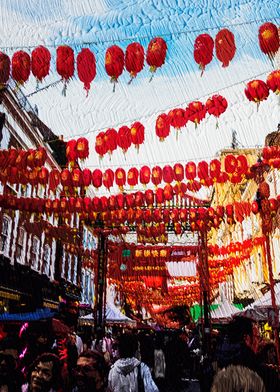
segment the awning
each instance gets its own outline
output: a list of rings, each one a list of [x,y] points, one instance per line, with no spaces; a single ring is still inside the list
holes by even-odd
[[[44,319],[51,318],[55,316],[55,313],[50,310],[51,309],[45,308],[41,308],[43,309],[37,309],[37,310],[33,312],[21,313],[13,313],[15,314],[8,313],[4,313],[0,315],[0,321],[24,321],[22,322],[29,321],[36,321]]]

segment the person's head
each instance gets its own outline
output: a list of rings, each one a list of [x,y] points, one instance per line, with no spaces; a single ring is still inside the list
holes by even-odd
[[[262,380],[257,373],[245,367],[241,366],[235,366],[231,365],[226,368],[221,370],[217,373],[215,377],[212,385],[211,392],[234,392],[238,391],[247,392],[265,392],[265,388]]]
[[[232,342],[244,342],[247,346],[252,347],[253,343],[254,333],[254,324],[252,320],[248,318],[242,316],[238,316],[233,319],[233,320],[229,325],[228,331],[229,337]]]
[[[119,343],[119,352],[120,358],[131,358],[135,356],[136,351],[138,347],[138,342],[136,336],[131,334],[124,334],[119,337],[118,345]]]
[[[82,391],[89,391],[93,392],[98,391],[103,391],[105,382],[106,374],[106,366],[104,358],[102,354],[95,350],[87,350],[82,353],[77,360],[77,364],[74,370],[74,376],[75,382],[79,392]]]
[[[59,358],[55,355],[50,353],[44,353],[36,358],[36,359],[31,366],[28,375],[29,387],[31,392],[48,392],[51,388],[56,389],[61,386],[61,366]]]
[[[276,347],[274,343],[274,342],[269,341],[264,343],[259,347],[258,354],[258,358],[260,362],[260,363],[267,364],[271,364],[276,365],[277,363],[277,356]]]

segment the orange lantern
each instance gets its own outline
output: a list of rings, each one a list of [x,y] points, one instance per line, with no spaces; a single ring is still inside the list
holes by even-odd
[[[105,69],[107,74],[111,77],[111,82],[114,84],[113,89],[113,93],[115,90],[115,85],[118,81],[119,76],[122,74],[124,67],[124,53],[122,49],[116,45],[113,45],[106,50],[105,59]]]
[[[156,120],[155,131],[156,129],[156,134],[160,139],[160,141],[164,141],[164,140],[170,133],[170,120],[169,116],[163,113],[164,114],[159,115]]]
[[[48,49],[42,46],[39,46],[32,51],[31,56],[31,69],[32,73],[38,82],[42,82],[43,79],[49,74],[50,66],[51,55]]]
[[[268,22],[260,26],[259,31],[259,36],[258,34],[260,48],[263,53],[268,55],[270,59],[274,59],[273,58],[279,49],[280,45],[280,41],[277,26],[272,23]]]
[[[166,55],[167,49],[167,45],[165,41],[160,37],[156,37],[151,40],[148,46],[146,57],[147,64],[150,66],[150,72],[152,72],[152,77],[151,75],[150,81],[151,81],[157,69],[158,68],[162,66],[165,62]]]
[[[197,126],[201,121],[201,120],[205,118],[206,114],[206,110],[205,105],[204,105],[199,101],[193,101],[195,102],[191,102],[186,109],[186,114],[189,120],[195,123],[195,128],[197,128]]]
[[[185,174],[187,179],[190,180],[194,180],[196,176],[196,164],[193,162],[188,162],[186,165],[185,170]]]
[[[127,181],[128,185],[132,188],[139,183],[138,182],[139,173],[137,168],[133,167],[128,170],[127,177]]]
[[[267,85],[269,88],[271,90],[278,95],[279,93],[280,95],[280,70],[275,70],[268,75],[267,80]]]
[[[214,42],[211,36],[207,34],[200,34],[196,39],[194,45],[194,58],[196,62],[199,66],[199,68],[201,71],[201,76],[202,76],[206,66],[208,64],[212,61],[213,58]]]
[[[140,183],[145,186],[146,185],[150,182],[151,172],[150,168],[147,166],[142,166],[140,170]]]
[[[64,85],[62,93],[65,97],[66,93],[67,83],[69,82],[70,78],[72,78],[74,74],[74,52],[72,48],[66,45],[62,45],[64,46],[59,46],[56,51],[57,56],[56,59],[56,66],[58,74],[60,75],[63,81]]]
[[[265,82],[261,80],[254,80],[247,83],[247,86],[245,90],[245,94],[249,101],[253,101],[253,102],[257,103],[257,109],[261,101],[263,101],[267,99],[269,95],[269,89]]]
[[[109,191],[112,186],[113,186],[114,178],[114,172],[110,169],[106,169],[103,175],[103,184]]]
[[[86,91],[86,96],[88,96],[88,93],[90,89],[90,85],[96,75],[96,62],[94,54],[91,50],[87,48],[83,48],[79,53],[77,56],[77,73],[79,78],[84,84],[84,88]]]
[[[76,150],[77,158],[82,159],[80,160],[85,160],[89,155],[89,143],[87,139],[83,137],[79,138],[78,137],[76,144]]]
[[[215,45],[216,55],[218,59],[218,60],[222,62],[222,67],[226,67],[230,64],[229,63],[233,58],[235,54],[236,50],[235,40],[234,35],[232,32],[225,28],[225,29],[220,30],[217,34],[215,38]]]
[[[23,85],[28,79],[30,75],[31,67],[31,60],[29,54],[24,51],[21,50],[14,53],[12,57],[12,76],[15,81],[20,85]]]
[[[144,134],[145,129],[143,125],[139,122],[136,122],[132,124],[131,129],[131,140],[132,142],[135,146],[137,150],[138,151],[139,151],[139,147],[142,143],[143,145],[145,135]]]
[[[10,75],[10,60],[9,56],[2,52],[0,52],[0,87],[4,87],[7,83],[9,79]]]
[[[124,169],[122,168],[117,168],[115,172],[115,181],[118,186],[121,192],[122,191],[123,193],[124,188],[123,188],[126,182],[126,173]]]
[[[118,131],[117,139],[117,143],[120,148],[122,148],[124,154],[126,153],[132,142],[131,137],[131,132],[130,128],[126,126],[122,126]]]
[[[157,166],[156,166],[152,168],[151,179],[152,183],[157,187],[162,181],[162,171],[161,167]]]
[[[132,81],[134,77],[135,78],[139,72],[143,70],[144,64],[144,59],[145,55],[143,46],[139,43],[136,42],[129,44],[126,49],[125,56],[125,66],[127,70],[130,74],[131,80],[130,78],[129,85]]]

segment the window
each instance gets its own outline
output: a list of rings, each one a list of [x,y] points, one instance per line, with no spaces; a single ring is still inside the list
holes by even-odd
[[[16,259],[17,261],[22,263],[23,261],[24,244],[25,238],[25,231],[23,227],[20,227],[19,229],[17,241],[16,248]]]
[[[46,274],[48,277],[50,274],[50,264],[51,254],[51,250],[49,245],[45,245],[44,247],[43,256],[43,260],[42,273]]]
[[[38,269],[39,255],[39,250],[40,242],[38,238],[34,236],[32,239],[31,252],[31,267],[35,268],[33,269]]]
[[[73,281],[71,281],[75,284],[77,284],[77,277],[78,261],[78,256],[74,255],[73,270],[73,274],[72,272]]]
[[[7,256],[9,251],[10,235],[11,220],[9,217],[5,216],[3,217],[1,234],[0,243],[0,252],[3,252]]]
[[[72,254],[69,253],[67,258],[68,260],[67,276],[67,280],[71,282],[72,282]]]

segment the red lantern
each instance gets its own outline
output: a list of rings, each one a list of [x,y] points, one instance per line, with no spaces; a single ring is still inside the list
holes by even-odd
[[[209,167],[207,162],[206,161],[202,161],[198,163],[197,172],[198,177],[202,180],[204,180],[208,178],[209,176]]]
[[[264,181],[259,185],[258,190],[259,194],[262,199],[268,198],[270,195],[270,189],[269,184]]]
[[[151,81],[157,69],[158,68],[162,66],[165,62],[166,55],[167,49],[167,45],[165,41],[160,37],[156,37],[151,40],[148,46],[146,57],[147,64],[150,66],[150,72],[152,72],[152,77],[151,75],[150,81]]]
[[[10,75],[10,60],[9,56],[4,53],[0,52],[0,87],[1,87],[5,86],[9,79]]]
[[[142,168],[141,166],[140,173],[140,183],[144,185],[147,185],[150,181],[151,171],[149,167],[147,166],[143,166]]]
[[[153,167],[151,175],[151,180],[153,184],[157,187],[162,181],[162,171],[161,167],[157,166]]]
[[[130,128],[126,126],[122,126],[118,131],[117,139],[117,143],[120,148],[122,148],[124,154],[126,153],[132,142],[131,137],[131,132]]]
[[[123,50],[119,47],[115,45],[113,45],[106,50],[105,59],[105,68],[106,72],[111,78],[111,82],[114,83],[113,91],[115,91],[115,85],[118,81],[119,76],[122,74],[124,67],[124,54]]]
[[[113,195],[111,195],[108,199],[108,205],[110,210],[115,210],[116,208],[116,197]]]
[[[164,196],[164,199],[167,201],[171,201],[173,197],[174,191],[173,192],[173,187],[172,187],[169,182],[164,188],[163,192]]]
[[[32,51],[31,56],[31,69],[32,73],[38,82],[42,82],[42,81],[49,73],[50,67],[51,55],[48,49],[42,46],[39,46]]]
[[[100,132],[96,137],[95,148],[95,150],[100,157],[101,159],[108,151],[108,149],[107,144],[105,138],[105,134],[104,132]]]
[[[79,53],[77,56],[77,71],[79,79],[84,83],[84,88],[86,91],[86,96],[88,96],[88,93],[90,89],[90,85],[91,83],[94,79],[96,75],[96,62],[94,54],[91,50],[87,48],[83,48]]]
[[[66,45],[62,45],[64,46],[59,46],[56,51],[57,56],[56,59],[56,66],[58,74],[60,75],[64,83],[63,94],[64,95],[66,95],[66,88],[67,84],[69,81],[69,79],[73,77],[74,73],[74,52],[72,48]]]
[[[165,167],[164,165],[163,172],[163,180],[164,182],[169,184],[173,182],[174,178],[174,173],[173,169],[170,165],[166,165]]]
[[[83,137],[81,137],[77,139],[76,148],[76,153],[78,158],[82,160],[88,158],[89,154],[89,143],[87,139]]]
[[[258,107],[260,102],[267,99],[269,95],[269,89],[265,82],[261,80],[254,80],[247,83],[247,86],[245,90],[245,94],[249,101],[252,101],[256,103]]]
[[[92,183],[95,188],[97,188],[101,187],[102,183],[102,177],[103,175],[100,169],[95,169],[94,171],[93,169],[92,176]]]
[[[67,188],[72,186],[72,179],[71,172],[67,169],[65,169],[61,171],[60,176],[62,186]]]
[[[206,110],[205,105],[204,105],[199,101],[193,101],[195,102],[191,102],[186,109],[186,112],[189,120],[195,123],[195,128],[197,128],[197,126],[201,121],[201,120],[205,118],[206,114]]]
[[[42,167],[38,173],[38,180],[41,185],[46,185],[48,182],[49,176],[49,172],[47,168],[43,167]]]
[[[143,144],[145,135],[144,134],[145,129],[143,125],[139,122],[136,122],[132,124],[131,129],[131,138],[132,142],[135,146],[137,150],[138,152],[140,144]]]
[[[49,187],[51,191],[57,190],[56,189],[60,183],[60,173],[57,169],[53,169],[50,173],[49,180]]]
[[[275,70],[268,75],[267,80],[267,84],[270,89],[271,90],[278,95],[279,93],[280,95],[280,70]]]
[[[112,154],[113,151],[117,149],[117,139],[118,135],[116,130],[111,128],[112,129],[108,129],[105,133],[105,137],[104,138],[106,145],[106,150],[110,153],[108,154]]]
[[[277,26],[272,23],[268,22],[260,26],[259,31],[259,36],[258,34],[260,48],[263,53],[266,54],[272,59],[277,52],[280,46],[280,42],[279,37]]]
[[[84,208],[86,213],[90,213],[92,209],[92,202],[91,198],[87,197],[84,197],[83,201],[84,205]]]
[[[83,180],[82,173],[80,169],[74,169],[72,172],[72,185],[75,187],[81,187],[83,184]]]
[[[170,120],[169,116],[163,113],[164,114],[159,115],[156,120],[155,131],[156,129],[156,134],[160,139],[160,141],[164,141],[164,140],[170,133]]]
[[[209,114],[214,116],[218,119],[220,115],[226,111],[228,104],[226,99],[220,95],[215,95],[213,96],[207,100],[205,105],[206,109]],[[216,124],[216,127],[218,127],[218,121]]]
[[[135,203],[137,207],[143,207],[144,205],[144,194],[140,191],[139,191],[135,193]]]
[[[212,60],[213,56],[214,42],[211,36],[207,34],[200,34],[196,39],[194,45],[194,58],[196,62],[201,70],[201,76],[202,76],[206,65],[210,63]]]
[[[125,203],[124,195],[122,194],[119,194],[117,195],[116,196],[117,207],[119,208],[124,208],[124,201]]]
[[[252,212],[255,214],[257,214],[259,210],[259,206],[258,202],[254,201],[252,204]]]
[[[170,125],[178,130],[186,125],[188,120],[187,114],[185,110],[181,108],[176,108],[178,109],[171,109],[173,110],[169,111],[168,116],[170,120]]]
[[[213,179],[217,179],[219,176],[221,172],[221,164],[220,160],[216,159],[212,159],[210,163],[210,175]]]
[[[215,38],[215,43],[216,55],[219,61],[221,61],[223,67],[227,67],[234,56],[236,51],[236,47],[235,43],[234,34],[230,31],[227,29],[221,29],[217,34]]]
[[[115,181],[116,183],[119,187],[122,192],[123,190],[123,188],[126,182],[126,173],[124,169],[122,168],[117,168],[115,172]]]
[[[31,62],[29,54],[24,51],[18,51],[13,54],[12,59],[12,76],[13,78],[18,84],[23,85],[28,79],[30,75],[31,66]]]
[[[182,164],[176,163],[173,168],[174,177],[175,181],[180,182],[184,179],[184,168]]]
[[[106,170],[103,175],[103,184],[109,191],[112,186],[113,186],[114,178],[114,172],[110,169],[106,169]]]
[[[75,162],[77,158],[77,154],[76,147],[77,143],[76,140],[72,139],[73,140],[69,140],[66,145],[66,155],[68,162]]]
[[[83,168],[82,175],[82,181],[84,186],[87,187],[91,185],[92,181],[92,174],[90,170],[86,168],[84,170]]]
[[[125,200],[127,208],[134,208],[135,206],[135,198],[134,194],[129,194],[125,195]]]
[[[248,163],[247,159],[245,155],[239,155],[237,158],[237,173],[241,175],[243,175],[247,174],[248,170]]]
[[[186,165],[185,170],[186,178],[189,180],[194,180],[196,176],[196,164],[193,162],[188,162]]]
[[[155,196],[153,191],[151,190],[146,190],[145,193],[145,197],[147,206],[150,206],[154,204],[154,200]]]
[[[238,163],[236,157],[232,154],[228,154],[225,158],[224,165],[225,163],[225,170],[228,174],[232,174],[237,171]]]
[[[165,201],[164,192],[162,188],[157,188],[155,195],[156,201],[157,204],[161,204]]]
[[[102,196],[100,199],[101,205],[101,210],[103,211],[107,211],[108,209],[108,198],[106,196]]]
[[[127,174],[127,182],[130,187],[133,187],[138,184],[138,181],[139,173],[137,168],[133,167],[134,168],[130,168]]]
[[[144,49],[142,45],[136,42],[135,42],[128,45],[125,54],[125,66],[127,70],[130,74],[131,80],[130,78],[129,85],[131,82],[143,68],[144,66]]]

